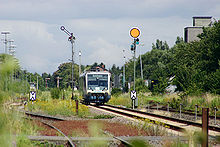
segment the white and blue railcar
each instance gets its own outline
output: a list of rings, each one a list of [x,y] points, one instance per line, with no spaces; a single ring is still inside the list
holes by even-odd
[[[103,104],[107,102],[108,102],[111,97],[111,73],[107,71],[87,71],[80,76],[80,90],[83,96],[84,100],[85,103],[88,104],[90,103]]]

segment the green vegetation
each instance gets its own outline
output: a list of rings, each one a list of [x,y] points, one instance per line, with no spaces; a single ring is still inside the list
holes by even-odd
[[[56,88],[53,88],[50,90],[51,96],[53,99],[59,99],[61,93],[60,89]]]
[[[52,91],[39,91],[37,94],[37,100],[32,103],[28,103],[28,104],[25,109],[29,111],[45,113],[51,115],[60,115],[69,116],[76,115],[76,104],[74,100],[71,100],[71,94],[72,90],[69,88],[61,91],[60,89],[56,88],[52,89],[50,90]],[[88,107],[79,103],[78,112],[79,112],[78,116],[81,117],[85,117],[89,115],[89,111]],[[79,95],[79,93],[75,91],[74,92],[74,96]],[[53,94],[53,90],[55,91]]]
[[[34,102],[34,104],[29,103],[26,109],[27,110],[34,112],[42,112],[51,115],[56,115],[71,116],[76,115],[76,106],[75,101],[69,100],[49,99],[51,100],[46,101],[42,101],[38,100]],[[78,109],[79,115],[79,116],[84,117],[88,115],[89,113],[88,107],[84,105],[80,104],[79,105]]]
[[[141,79],[140,69],[140,57],[136,62],[136,81],[135,86],[138,93],[138,106],[145,106],[149,103],[158,103],[166,105],[169,101],[170,106],[178,110],[181,102],[184,110],[194,110],[197,103],[200,112],[202,107],[210,107],[210,114],[214,114],[214,107],[220,107],[220,22],[215,22],[212,27],[204,28],[203,33],[199,35],[200,41],[196,41],[189,43],[183,42],[182,38],[178,37],[174,46],[170,48],[166,42],[157,39],[155,44],[152,44],[152,50],[142,55],[142,60],[144,79],[150,81],[148,87],[145,85],[145,81]],[[2,146],[10,146],[15,139],[19,146],[32,145],[25,137],[26,134],[35,133],[36,128],[30,126],[27,131],[22,125],[30,123],[21,119],[19,115],[12,110],[9,111],[5,103],[17,101],[17,98],[28,97],[30,82],[34,82],[36,84],[38,79],[37,101],[33,105],[29,103],[26,109],[33,111],[43,111],[52,115],[67,115],[65,116],[75,115],[75,101],[71,101],[71,62],[61,64],[53,74],[44,73],[40,75],[37,73],[31,73],[20,68],[19,61],[10,55],[2,54],[0,56],[0,110],[0,134],[1,136],[0,141]],[[112,92],[112,97],[109,103],[116,105],[123,105],[127,107],[131,107],[130,95],[127,82],[131,82],[131,91],[133,78],[133,60],[129,60],[125,65],[126,73],[125,77],[126,81],[125,95],[120,89],[120,86],[116,85]],[[122,68],[118,67],[114,64],[110,70],[112,74],[112,82],[116,82],[113,80],[122,73]],[[166,87],[171,84],[177,86],[177,94],[166,94]],[[79,77],[78,70],[78,65],[74,63],[74,85],[78,87],[78,81]],[[79,104],[79,116],[83,117],[88,114],[88,108]],[[99,64],[95,63],[92,65],[82,66],[82,70],[91,68],[97,66],[104,66],[104,63]],[[60,89],[56,88],[58,76],[62,78],[60,81]],[[79,97],[79,93],[74,92],[74,98]],[[21,136],[18,138],[13,138],[11,134]],[[216,114],[220,116],[220,110]],[[107,116],[96,116],[101,118]]]
[[[92,118],[95,119],[111,119],[115,117],[111,115],[107,115],[101,114],[100,115],[96,115]]]
[[[28,89],[22,89],[22,87],[17,85],[19,85],[28,84],[23,81],[20,81],[16,80],[16,73],[17,73],[19,69],[19,65],[17,60],[11,56],[3,54],[1,55],[0,56],[0,106],[1,104],[0,111],[0,138],[1,146],[12,146],[13,143],[18,145],[19,146],[33,146],[30,142],[26,137],[27,134],[32,135],[36,135],[37,130],[38,128],[37,127],[32,125],[31,122],[22,118],[20,113],[11,109],[9,109],[8,103],[5,102],[13,102],[13,98],[14,98],[19,95],[20,96],[24,96],[24,92]]]
[[[177,110],[181,109],[180,108],[180,104],[183,104],[182,109],[182,111],[186,110],[190,110],[194,111],[195,109],[195,105],[197,105],[199,106],[198,111],[201,112],[203,107],[209,107],[210,109],[209,108],[210,115],[214,115],[214,108],[217,107],[217,109],[220,105],[220,95],[212,94],[208,94],[208,93],[201,95],[184,96],[176,94],[164,95],[153,95],[150,93],[137,93],[138,101],[138,107],[140,108],[145,107],[149,104],[157,104],[166,106],[169,102],[169,106]],[[129,93],[123,93],[125,94],[121,94],[112,96],[108,104],[117,105],[122,105],[128,108],[131,108],[132,106],[132,102]],[[218,110],[217,112],[217,116],[220,116],[220,112]]]
[[[113,95],[117,96],[121,94],[122,94],[122,90],[119,88],[112,88],[111,95]]]
[[[169,127],[163,124],[164,123],[156,122],[154,123],[147,119],[144,119],[144,121],[143,119],[141,123],[140,121],[138,126],[139,130],[145,130],[145,131],[147,134],[147,136],[163,136],[167,135],[166,127],[167,128]]]
[[[203,33],[198,37],[202,40],[189,43],[183,42],[182,38],[178,37],[176,43],[173,47],[169,48],[166,42],[167,41],[163,42],[159,40],[156,40],[156,44],[152,44],[152,50],[142,55],[143,74],[144,78],[155,82],[150,84],[149,88],[153,94],[165,94],[165,88],[170,84],[177,85],[177,91],[183,92],[187,95],[192,94],[199,94],[203,93],[208,92],[216,94],[220,94],[220,69],[220,35],[220,22],[215,22],[213,26],[208,28],[204,28]],[[126,73],[126,81],[133,81],[133,60],[131,60],[125,64]],[[141,78],[140,70],[141,68],[140,62],[140,58],[138,56],[136,63],[136,72],[137,78]],[[120,69],[112,67],[113,74],[118,75],[122,72],[122,68]],[[139,91],[145,89],[143,83],[141,88],[136,89],[139,93]],[[170,81],[169,80],[172,76],[174,79]],[[136,83],[136,87],[138,87],[139,83]],[[147,89],[143,91],[147,92]]]
[[[127,107],[131,107],[131,102],[130,97],[128,93],[124,94],[122,94],[118,96],[116,95],[117,96],[112,96],[108,103],[108,104],[117,105],[122,105]]]

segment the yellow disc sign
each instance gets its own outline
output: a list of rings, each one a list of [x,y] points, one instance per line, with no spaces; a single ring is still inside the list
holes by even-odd
[[[140,30],[137,28],[133,28],[130,30],[130,34],[133,38],[137,38],[140,34]]]

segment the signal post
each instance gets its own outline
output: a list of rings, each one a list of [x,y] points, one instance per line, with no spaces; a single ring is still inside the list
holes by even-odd
[[[73,90],[74,92],[74,80],[73,82],[74,76],[73,77],[74,73],[74,57],[73,59],[74,55],[74,44],[76,39],[74,35],[73,37],[73,33],[71,33],[63,26],[61,26],[60,29],[69,36],[68,39],[69,42],[70,40],[72,47],[72,61],[71,59],[72,63],[72,66],[71,64],[72,67],[71,66],[72,69],[72,82],[71,80],[72,88],[72,98],[70,99],[74,99]],[[77,98],[75,99],[76,105],[76,112],[78,116],[78,99]]]
[[[136,45],[140,44],[139,43],[139,38],[138,38],[140,34],[140,30],[137,28],[132,28],[130,31],[130,35],[134,40],[134,41],[131,45],[131,51],[133,51],[133,55],[134,69],[134,76],[133,91],[131,92],[132,106],[133,110],[135,106],[136,108],[138,105],[138,99],[136,95],[135,86],[135,70],[136,66],[135,68],[136,54]]]

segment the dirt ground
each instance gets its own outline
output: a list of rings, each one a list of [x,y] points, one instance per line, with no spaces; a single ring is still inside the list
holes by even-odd
[[[53,125],[59,129],[64,133],[67,135],[74,137],[89,137],[96,136],[99,134],[103,134],[103,132],[101,131],[105,131],[109,133],[110,133],[115,136],[146,136],[146,132],[142,130],[140,130],[136,127],[119,123],[110,122],[106,120],[72,120],[68,121],[56,121],[52,123]],[[52,136],[56,136],[60,134],[58,132],[53,129],[40,123],[41,122],[36,121],[35,123],[41,128],[39,131],[40,135]]]

